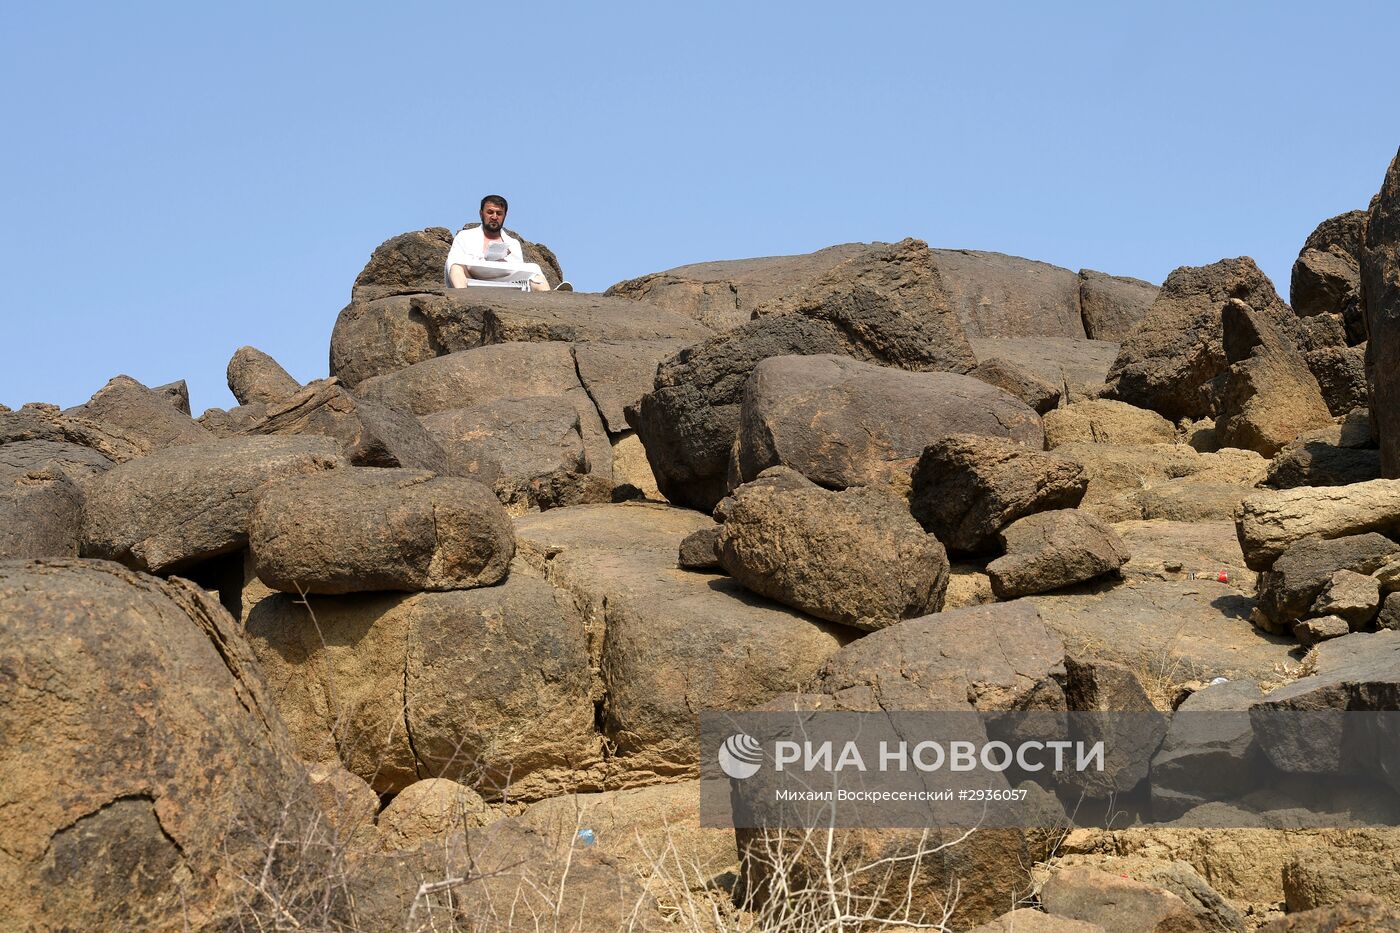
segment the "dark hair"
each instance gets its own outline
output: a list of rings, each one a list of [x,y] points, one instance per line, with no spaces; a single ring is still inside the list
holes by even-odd
[[[488,203],[498,205],[503,211],[508,213],[508,204],[505,198],[499,195],[490,194],[482,198],[478,211],[483,210]]]

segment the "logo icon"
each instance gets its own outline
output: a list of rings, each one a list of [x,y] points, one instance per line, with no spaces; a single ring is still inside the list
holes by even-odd
[[[762,749],[760,743],[752,737],[743,733],[737,733],[732,735],[722,744],[718,753],[718,759],[721,770],[729,777],[735,779],[745,779],[751,777],[760,769],[762,762]]]

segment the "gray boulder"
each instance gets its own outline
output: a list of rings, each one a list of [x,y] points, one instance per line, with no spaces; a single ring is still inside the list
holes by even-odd
[[[833,354],[913,371],[967,372],[975,363],[957,320],[941,298],[928,250],[916,240],[868,251],[765,316],[687,349],[660,365],[654,387],[629,418],[644,443],[661,492],[671,501],[709,511],[724,493],[731,448],[738,429],[744,387],[757,364],[771,356]]]
[[[1088,397],[1085,393],[1097,393],[1101,391],[1107,375],[1121,347],[1117,342],[1062,337],[1018,338],[976,337],[968,339],[978,360],[1002,359],[1039,378],[1048,384],[1061,389],[1066,403]]]
[[[1180,267],[1168,276],[1151,309],[1133,333],[1126,338],[1107,378],[1112,398],[1155,411],[1173,421],[1215,416],[1219,411],[1219,394],[1229,365],[1224,348],[1221,309],[1230,298],[1238,299],[1277,324],[1289,319],[1296,319],[1251,258],[1226,259],[1205,267]]]
[[[1260,575],[1258,585],[1259,611],[1268,622],[1270,631],[1289,632],[1293,622],[1307,616],[1312,606],[1329,584],[1334,573],[1341,569],[1367,575],[1381,569],[1400,555],[1400,545],[1380,534],[1369,533],[1328,539],[1310,539],[1299,541],[1285,550],[1267,571]]]
[[[914,522],[900,499],[863,487],[834,492],[816,487],[781,489],[765,483],[737,489],[720,531],[717,550],[721,564],[737,580],[752,591],[821,618],[865,629],[881,628],[903,619],[939,611],[947,585],[948,563],[943,546]]]
[[[770,466],[788,466],[822,486],[838,489],[856,485],[887,486],[902,493],[908,489],[908,473],[924,448],[937,438],[954,433],[989,435],[1039,450],[1044,444],[1039,417],[1020,401],[976,379],[951,373],[913,372],[868,364],[841,355],[772,357],[757,364],[745,388],[730,481],[733,486],[753,479]]]
[[[1352,631],[1363,628],[1375,617],[1381,602],[1380,584],[1374,577],[1343,569],[1333,573],[1326,586],[1316,599],[1308,612],[1313,616],[1336,616],[1346,621]]]
[[[298,392],[302,386],[269,355],[251,346],[245,346],[238,349],[230,360],[226,373],[229,389],[241,405],[259,402],[270,405]]]
[[[47,469],[27,472],[0,472],[0,560],[48,557],[74,557],[78,555],[82,529],[82,493],[76,482],[60,470]]]
[[[1331,415],[1315,378],[1290,341],[1261,314],[1234,298],[1223,309],[1223,344],[1230,367],[1219,399],[1220,411],[1216,427],[1221,445],[1254,450],[1270,458],[1301,433],[1331,423]]]
[[[1372,202],[1366,224],[1360,269],[1368,336],[1366,364],[1371,394],[1371,410],[1380,440],[1383,474],[1388,477],[1400,477],[1400,157],[1399,153],[1389,167],[1380,191]]]
[[[319,380],[266,407],[263,416],[242,430],[243,434],[278,436],[327,436],[339,442],[343,456],[351,463],[359,466],[400,467],[447,472],[449,459],[443,448],[414,416],[352,395],[334,378]]]
[[[709,527],[703,527],[687,535],[681,542],[678,549],[677,566],[687,570],[714,571],[723,569],[718,554],[720,525],[716,525]]]
[[[396,371],[438,356],[440,345],[428,326],[428,320],[419,306],[425,296],[392,296],[370,301],[353,301],[340,312],[333,328],[330,344],[329,373],[354,390],[364,380]],[[478,322],[477,331],[477,346],[480,332]]]
[[[256,489],[269,480],[344,467],[336,441],[320,437],[285,438],[258,437],[229,439],[211,443],[170,448],[115,467],[87,482],[81,554],[86,557],[100,557],[154,573],[170,573],[247,545],[248,516],[254,507]]]
[[[113,426],[132,438],[147,452],[181,445],[206,443],[214,438],[186,414],[170,403],[169,397],[127,376],[119,375],[111,380],[86,403],[62,412],[64,417],[94,421]]]
[[[969,337],[1031,338],[1042,337],[1082,338],[1086,336],[1080,310],[1080,277],[1072,271],[1045,263],[992,252],[934,248],[930,252],[951,307],[955,310]]]
[[[60,413],[54,405],[47,408],[26,406],[18,411],[0,413],[0,450],[24,442],[44,442],[69,444],[88,449],[94,454],[113,463],[125,462],[150,452],[149,442],[146,438],[117,426]],[[98,462],[83,455],[70,452],[70,456],[80,458],[97,467]]]
[[[1153,820],[1161,822],[1176,819],[1197,805],[1230,799],[1257,790],[1262,760],[1255,739],[1248,709],[1264,695],[1256,681],[1246,679],[1209,685],[1190,695],[1176,710],[1161,746],[1151,761],[1150,782]]]
[[[0,477],[12,477],[36,471],[52,470],[61,473],[79,484],[86,479],[111,467],[113,461],[92,448],[57,440],[25,440],[0,444]]]
[[[1090,514],[1072,508],[1036,513],[1017,520],[999,533],[1006,554],[988,564],[987,571],[994,591],[1000,600],[1056,590],[1117,571],[1131,557],[1118,535],[1103,521]]]
[[[1001,389],[1021,401],[1041,415],[1057,407],[1062,400],[1063,388],[1057,385],[1052,385],[1031,371],[1008,360],[996,357],[981,362],[972,370],[968,372],[969,376]]]
[[[420,416],[476,406],[504,398],[536,396],[560,396],[580,387],[569,344],[560,342],[502,343],[459,351],[424,361],[394,372],[366,379],[354,389],[358,396],[394,409]]]
[[[1147,314],[1159,291],[1159,287],[1137,278],[1114,276],[1082,268],[1078,273],[1080,281],[1079,300],[1081,315],[1086,336],[1096,340],[1121,341],[1127,338]]]
[[[1317,381],[1330,413],[1335,416],[1342,416],[1359,408],[1364,409],[1369,405],[1369,391],[1366,378],[1365,362],[1366,346],[1362,345],[1343,347],[1337,346],[1320,347],[1304,354],[1304,359],[1311,373]]]
[[[1103,768],[1066,771],[1059,776],[1060,783],[1096,799],[1130,791],[1148,776],[1152,759],[1166,736],[1168,725],[1167,718],[1154,707],[1136,674],[1127,667],[1110,662],[1071,657],[1066,658],[1065,698],[1070,711],[1092,715],[1069,717],[1071,739],[1091,745],[1102,740],[1106,749]]]
[[[957,433],[940,439],[925,448],[913,471],[910,507],[913,516],[951,552],[983,554],[995,549],[999,532],[1016,520],[1036,512],[1074,508],[1082,499],[1088,483],[1082,467],[1073,461],[1000,438]]]
[[[262,489],[249,518],[249,546],[257,576],[270,588],[292,593],[338,594],[382,590],[450,590],[492,585],[505,578],[514,550],[514,537],[508,514],[487,488],[473,480],[410,470],[353,468],[293,477],[269,483]]]
[[[572,349],[580,381],[596,405],[609,433],[613,435],[629,430],[626,409],[637,404],[654,386],[657,370],[662,361],[674,355],[695,341],[673,338],[642,340],[601,340],[574,344]]]
[[[239,626],[212,597],[184,579],[161,580],[102,561],[0,561],[0,733],[7,737],[0,759],[0,833],[6,853],[0,886],[6,928],[176,930],[188,925],[232,929],[263,912],[268,897],[296,901],[306,877],[327,878],[333,871],[332,836]],[[316,916],[330,928],[351,925],[354,915],[345,896],[325,888]],[[295,869],[282,857],[290,840],[296,840]],[[250,890],[247,878],[263,878],[261,893]]]
[[[299,597],[283,594],[264,597],[248,610],[247,631],[268,688],[303,757],[315,761],[337,758],[381,794],[397,792],[423,778],[442,777],[468,784],[488,799],[533,800],[596,786],[603,776],[602,739],[595,730],[590,657],[584,626],[573,606],[543,581],[514,572],[501,585],[445,592],[310,597],[304,606]]]
[[[1297,314],[1306,317],[1327,314],[1340,315],[1345,318],[1349,343],[1360,343],[1367,339],[1361,297],[1360,267],[1367,217],[1367,211],[1356,210],[1325,220],[1309,235],[1293,267],[1291,278],[1290,302]]]

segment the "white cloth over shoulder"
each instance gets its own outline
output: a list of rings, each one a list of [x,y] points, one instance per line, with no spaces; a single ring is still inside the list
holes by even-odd
[[[488,241],[480,226],[460,231],[455,236],[444,265],[444,284],[451,286],[450,271],[455,264],[466,267],[469,280],[483,280],[495,282],[526,282],[537,276],[544,277],[538,264],[525,262],[523,250],[518,240],[503,232],[499,240]],[[504,259],[487,259],[488,248],[494,245],[505,247]]]

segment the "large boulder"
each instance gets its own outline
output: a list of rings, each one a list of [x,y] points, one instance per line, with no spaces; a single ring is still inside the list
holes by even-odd
[[[580,494],[589,488],[590,464],[575,403],[562,395],[499,399],[473,407],[440,412],[423,418],[423,424],[446,450],[451,473],[473,477],[493,488],[498,498],[514,513],[562,504],[578,504],[578,497],[569,495],[568,489]],[[605,475],[596,478],[595,501],[606,501],[612,489]]]
[[[1366,349],[1365,344],[1358,346],[1327,346],[1308,351],[1304,356],[1307,367],[1317,381],[1329,411],[1333,416],[1343,416],[1359,408],[1364,409],[1369,405],[1369,390],[1366,377],[1365,359]]]
[[[1091,514],[1073,508],[1035,513],[1019,519],[998,534],[1007,553],[986,566],[993,590],[1000,599],[1012,599],[1022,596],[1053,591],[1118,571],[1130,556],[1122,541],[1110,526]]]
[[[361,466],[415,468],[447,473],[450,458],[414,415],[354,396],[333,377],[312,384],[266,406],[263,416],[241,430],[242,434],[280,436],[322,435],[339,441],[343,455],[350,463]]]
[[[910,507],[913,516],[950,551],[975,554],[986,553],[996,548],[998,533],[1014,521],[1035,512],[1077,507],[1087,487],[1083,469],[1075,462],[1000,438],[958,433],[939,439],[925,448],[913,471]]]
[[[684,314],[716,330],[726,330],[746,324],[758,307],[799,291],[838,265],[879,245],[854,243],[835,246],[807,254],[697,263],[620,282],[607,289],[606,295],[645,301]]]
[[[206,443],[214,438],[185,412],[180,411],[165,394],[147,387],[124,374],[113,378],[86,403],[63,412],[63,417],[88,420],[110,425],[135,438],[145,451],[159,450],[180,445]]]
[[[886,493],[861,487],[834,492],[809,484],[787,490],[762,482],[736,489],[719,534],[717,551],[721,564],[737,580],[752,591],[821,618],[865,629],[881,628],[903,619],[939,611],[947,584],[948,563],[943,546],[915,523],[903,501]]]
[[[1185,444],[1163,444],[1124,446],[1087,443],[1071,443],[1056,448],[1054,454],[1078,462],[1084,469],[1089,484],[1080,507],[1112,522],[1144,518],[1144,494],[1163,489],[1173,497],[1197,498],[1199,505],[1217,501],[1219,491],[1227,494],[1224,512],[1208,516],[1212,518],[1231,518],[1239,496],[1265,478],[1269,462],[1254,451],[1227,449],[1214,453],[1200,453]],[[1190,519],[1197,520],[1208,517],[1197,512]],[[1203,503],[1200,497],[1209,492],[1212,498]]]
[[[1325,220],[1309,235],[1292,269],[1290,292],[1290,302],[1296,313],[1305,317],[1327,314],[1344,317],[1349,343],[1360,343],[1366,339],[1361,290],[1360,267],[1367,217],[1367,211],[1356,210]]]
[[[1365,775],[1400,790],[1400,761],[1394,717],[1400,686],[1400,631],[1381,631],[1373,633],[1354,633],[1322,643],[1311,652],[1311,673],[1274,690],[1250,709],[1256,739],[1274,767],[1287,772],[1325,776]],[[1386,711],[1384,717],[1365,714]]]
[[[1266,484],[1280,490],[1300,487],[1345,486],[1381,478],[1380,453],[1373,449],[1344,447],[1323,441],[1300,437],[1280,451],[1269,464]]]
[[[1080,277],[1072,271],[1045,263],[992,252],[949,249],[932,249],[931,254],[950,304],[958,315],[969,337],[1029,338],[1046,337],[1082,338],[1086,336],[1080,309]]]
[[[1052,385],[1030,370],[1013,362],[996,356],[982,361],[966,375],[1001,389],[1021,401],[1042,416],[1059,405],[1065,392],[1062,385]]]
[[[0,735],[0,847],[6,852],[0,882],[7,927],[18,929],[122,929],[167,930],[236,928],[270,899],[295,896],[300,880],[333,871],[324,819],[239,628],[217,602],[185,579],[159,580],[104,561],[0,562]],[[352,918],[343,895],[326,886],[326,926],[341,926]]]
[[[1169,275],[1147,316],[1124,342],[1108,378],[1112,398],[1155,411],[1170,419],[1214,417],[1219,411],[1220,378],[1229,368],[1224,346],[1221,307],[1232,298],[1239,299],[1280,326],[1288,318],[1296,319],[1251,258],[1241,257],[1202,267],[1181,267]]]
[[[1109,399],[1082,400],[1047,413],[1044,418],[1046,445],[1049,450],[1068,443],[1094,443],[1118,445],[1171,444],[1176,442],[1176,432],[1172,423],[1154,412]]]
[[[887,486],[904,493],[908,488],[910,471],[924,447],[943,435],[958,433],[1004,438],[1038,451],[1044,446],[1039,416],[1018,400],[979,380],[953,373],[914,372],[867,364],[842,355],[772,357],[757,364],[745,388],[730,482],[732,486],[754,479],[765,469],[779,465],[792,468],[822,486],[837,489],[856,485]]]
[[[1384,476],[1400,477],[1400,308],[1400,153],[1387,171],[1380,191],[1372,202],[1366,223],[1361,263],[1361,280],[1368,336],[1366,363],[1371,393],[1371,410],[1379,436]]]
[[[976,364],[959,324],[939,292],[937,274],[923,245],[915,240],[868,251],[792,298],[774,304],[770,314],[679,353],[659,366],[653,391],[644,396],[631,422],[643,440],[661,492],[671,501],[709,511],[723,494],[731,448],[739,425],[742,396],[750,374],[761,361],[773,356],[834,354],[907,370],[965,372]]]
[[[676,568],[677,547],[688,534],[713,523],[694,511],[649,504],[618,504],[556,509],[516,519],[518,553],[581,609],[603,685],[600,727],[616,751],[610,760],[616,785],[653,783],[659,777],[696,776],[699,756],[696,710],[753,708],[810,680],[824,661],[854,635],[850,629],[813,619],[751,594],[730,577]]]
[[[1159,292],[1159,287],[1137,278],[1114,276],[1082,268],[1079,272],[1080,285],[1079,296],[1080,310],[1086,336],[1093,340],[1122,341],[1129,336],[1149,311]]]
[[[446,778],[429,778],[411,784],[398,793],[379,815],[377,820],[379,843],[386,850],[405,850],[418,848],[425,843],[443,844],[443,837],[449,834],[460,835],[467,831],[487,825],[496,819],[497,813],[471,788]]]
[[[1219,400],[1220,410],[1216,428],[1221,445],[1254,450],[1270,458],[1301,433],[1330,424],[1332,417],[1317,381],[1294,346],[1262,315],[1235,298],[1226,303],[1223,311],[1224,347],[1230,366]]]
[[[1139,931],[1146,933],[1200,933],[1219,928],[1207,924],[1183,898],[1163,887],[1086,866],[1068,866],[1053,872],[1040,890],[1042,906],[1052,914],[1095,924],[1104,930]]]
[[[114,467],[87,483],[82,548],[82,556],[107,558],[153,573],[173,572],[246,546],[249,515],[254,507],[257,489],[269,480],[344,467],[337,442],[325,437],[254,437],[175,447]]]
[[[1249,566],[1256,570],[1266,570],[1293,544],[1307,537],[1330,539],[1370,532],[1393,533],[1400,530],[1400,480],[1379,479],[1345,486],[1316,488],[1312,487],[1258,492],[1243,501],[1236,519],[1237,532]]]
[[[80,484],[88,478],[111,467],[114,462],[91,448],[56,440],[28,440],[0,443],[0,477],[14,477],[37,471],[53,470]]]
[[[332,331],[329,354],[329,373],[352,390],[366,379],[393,372],[438,356],[440,345],[421,308],[424,299],[438,296],[392,296],[370,301],[353,301],[340,312]]]
[[[226,371],[227,382],[231,392],[241,405],[257,402],[273,404],[299,391],[302,386],[269,355],[251,346],[239,347],[231,358]]]
[[[372,594],[332,597],[267,596],[248,609],[247,631],[273,697],[305,759],[337,758],[381,794],[399,791],[422,778],[445,777],[471,786],[486,798],[536,799],[599,785],[603,776],[602,739],[595,730],[590,658],[584,628],[575,610],[545,583],[524,573],[512,573],[503,584],[476,589],[412,594]]]
[[[249,519],[248,541],[257,575],[268,586],[284,592],[330,594],[384,590],[450,590],[492,585],[504,579],[515,550],[510,517],[488,489],[474,480],[410,470],[351,468],[288,478],[267,484],[259,494]]]
[[[0,471],[0,560],[47,557],[77,557],[81,540],[83,498],[80,486],[60,470],[46,469],[26,472]]]
[[[1259,749],[1255,742],[1249,708],[1264,696],[1257,682],[1249,679],[1211,684],[1187,697],[1170,723],[1164,740],[1151,762],[1150,781],[1153,820],[1160,822],[1176,819],[1194,807],[1210,801],[1220,801],[1244,795],[1256,789],[1261,778]]]
[[[536,396],[558,396],[580,387],[569,344],[561,342],[529,342],[500,344],[459,351],[424,361],[394,372],[365,379],[355,389],[356,395],[391,408],[421,416],[483,404],[502,398]]]
[[[397,235],[378,245],[357,277],[352,290],[352,298],[357,301],[366,301],[389,296],[436,290],[443,288],[445,263],[453,238],[452,230],[444,227],[432,227]],[[557,286],[562,280],[561,268],[553,253],[547,247],[530,242],[508,228],[507,233],[520,241],[526,261],[538,263],[551,286]],[[479,223],[469,223],[461,229],[477,227]]]

